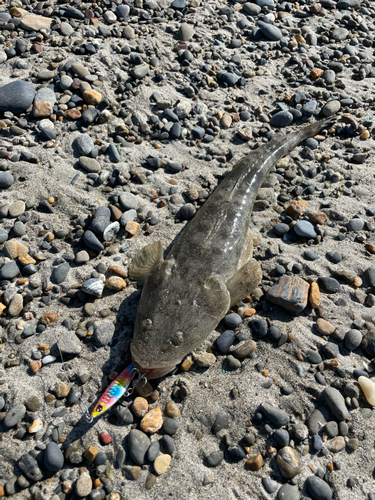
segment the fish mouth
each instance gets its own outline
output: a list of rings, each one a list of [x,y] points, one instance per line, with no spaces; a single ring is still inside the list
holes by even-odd
[[[175,369],[176,365],[175,364],[171,365],[151,366],[143,361],[141,357],[137,355],[136,349],[134,348],[132,342],[130,349],[134,366],[136,368],[140,371],[140,373],[145,375],[149,379],[156,379],[162,377],[166,375]]]

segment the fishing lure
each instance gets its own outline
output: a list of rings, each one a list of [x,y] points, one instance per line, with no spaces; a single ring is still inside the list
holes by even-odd
[[[116,403],[123,395],[127,396],[133,393],[133,389],[129,387],[135,376],[138,375],[137,383],[139,383],[141,379],[145,379],[144,375],[140,375],[139,371],[131,363],[117,376],[102,395],[90,415],[94,418],[101,415]]]

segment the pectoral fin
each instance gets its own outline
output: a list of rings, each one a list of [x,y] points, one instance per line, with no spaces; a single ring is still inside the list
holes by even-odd
[[[260,264],[253,258],[247,261],[234,275],[227,283],[227,288],[230,294],[230,306],[234,305],[237,303],[252,291],[260,284],[262,277],[262,272]]]
[[[163,261],[163,251],[162,246],[160,241],[158,241],[147,245],[136,255],[131,264],[129,268],[129,274],[130,278],[136,281],[140,284],[143,284],[152,271],[155,266]]]
[[[225,315],[229,307],[230,296],[226,285],[222,278],[218,275],[212,275],[204,285],[196,298],[197,303],[201,309],[205,309],[207,315],[216,318],[217,316],[217,323]]]

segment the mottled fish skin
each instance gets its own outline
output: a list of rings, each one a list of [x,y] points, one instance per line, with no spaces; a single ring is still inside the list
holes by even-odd
[[[199,346],[215,328],[227,312],[231,302],[229,289],[238,270],[252,256],[249,241],[249,224],[258,189],[274,165],[304,140],[317,134],[332,123],[332,119],[317,122],[285,136],[278,137],[254,151],[238,162],[211,195],[183,231],[164,260],[155,264],[145,282],[137,313],[134,335],[131,350],[134,363],[143,373],[154,370],[150,378],[156,378],[170,372],[189,353]],[[257,286],[261,279],[260,267],[253,258],[248,271],[254,274],[251,288]]]

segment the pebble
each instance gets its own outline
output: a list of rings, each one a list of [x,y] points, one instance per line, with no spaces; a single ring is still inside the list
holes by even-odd
[[[351,329],[345,334],[344,341],[345,347],[350,351],[352,351],[359,347],[362,341],[362,334],[359,330],[355,329]]]
[[[157,456],[154,462],[154,469],[157,474],[160,475],[164,474],[168,469],[170,465],[171,460],[171,456],[168,454],[162,454],[158,456]]]
[[[312,224],[311,223],[307,221],[301,220],[296,223],[293,227],[294,230],[297,235],[301,237],[310,239],[314,239],[318,236],[317,235]]]
[[[280,489],[278,491],[276,498],[276,500],[299,500],[300,498],[300,493],[297,486],[295,486],[287,483],[283,485],[282,485]]]
[[[263,35],[268,39],[272,41],[277,41],[281,40],[283,36],[281,30],[275,26],[271,24],[263,22],[264,21],[258,21],[258,26],[259,26],[261,30]]]
[[[18,465],[21,471],[25,474],[27,478],[35,482],[42,479],[43,475],[38,465],[38,463],[29,453],[25,453],[19,458]]]
[[[0,270],[0,279],[10,280],[16,277],[20,272],[20,271],[15,261],[10,261],[3,265],[1,269]]]
[[[264,415],[277,427],[281,427],[288,424],[289,420],[287,413],[280,409],[273,406],[268,403],[265,402],[260,405],[260,408]]]
[[[289,446],[286,446],[280,450],[277,455],[277,460],[280,470],[281,474],[287,479],[291,479],[297,475],[302,472],[302,464],[301,459],[297,451]]]
[[[270,121],[271,126],[279,128],[282,128],[287,126],[291,124],[293,120],[293,116],[290,112],[286,111],[281,111],[273,115]]]
[[[179,424],[177,420],[174,418],[166,418],[163,423],[163,425],[162,427],[164,432],[170,436],[172,436],[176,433],[179,428]]]
[[[349,419],[349,413],[346,407],[344,398],[340,392],[336,389],[332,387],[327,387],[323,392],[323,396],[326,404],[329,408],[334,416],[340,421]]]
[[[336,279],[329,277],[319,277],[318,280],[318,284],[321,289],[326,293],[337,293],[340,289],[340,285]]]
[[[351,219],[347,225],[347,228],[349,232],[355,232],[360,231],[362,230],[364,226],[364,222],[363,220],[358,218],[353,218],[355,219]]]
[[[130,430],[128,437],[129,452],[134,462],[139,465],[143,465],[145,460],[146,453],[150,445],[150,441],[146,434],[142,431],[135,429]]]
[[[75,145],[79,152],[81,156],[88,156],[94,148],[94,144],[90,136],[86,133],[82,134],[80,134],[74,141]]]
[[[330,487],[324,480],[317,476],[311,476],[306,479],[305,484],[307,488],[308,493],[311,495],[314,500],[331,500],[333,495],[332,491]]]
[[[158,407],[151,410],[142,418],[140,425],[142,431],[150,433],[154,433],[158,431],[163,425],[163,421],[161,409]]]
[[[360,376],[358,379],[358,382],[364,394],[367,401],[370,405],[375,406],[375,385],[374,381],[364,376]]]
[[[229,415],[225,410],[221,410],[216,414],[215,419],[212,428],[212,430],[213,434],[217,434],[219,432],[223,429],[227,429],[229,426]]]
[[[318,332],[323,335],[329,335],[333,334],[335,330],[335,326],[331,324],[327,321],[321,318],[318,318],[316,324]]]
[[[216,346],[220,354],[227,354],[234,340],[235,334],[233,330],[226,330],[217,338],[216,342]]]
[[[7,412],[3,421],[5,427],[9,429],[13,427],[19,423],[23,418],[25,415],[26,411],[26,407],[23,405],[17,405]]]
[[[67,277],[70,269],[69,263],[65,262],[53,269],[51,277],[51,281],[54,283],[59,284],[63,282]]]
[[[57,444],[52,441],[48,443],[44,452],[44,465],[46,469],[52,472],[55,472],[63,468],[64,463],[64,458],[62,453],[60,449]]]
[[[217,467],[220,465],[224,458],[224,453],[221,451],[217,451],[213,452],[206,457],[206,460],[209,467]]]
[[[94,330],[93,335],[95,343],[100,347],[108,346],[112,340],[113,336],[115,332],[115,325],[111,322],[105,321],[107,322],[97,323],[94,326]]]
[[[90,158],[86,156],[80,156],[79,161],[80,166],[90,173],[96,173],[100,172],[101,168],[101,167],[98,161],[93,158]]]
[[[35,88],[29,83],[22,80],[18,80],[0,87],[0,113],[9,112],[17,115],[22,113],[28,109],[33,102],[35,95]]]
[[[296,276],[281,276],[277,284],[272,286],[267,293],[267,300],[288,310],[294,312],[301,312],[306,307],[308,300],[308,296],[309,286],[307,282]]]
[[[229,313],[231,314],[227,314],[224,318],[224,321],[227,327],[232,328],[234,329],[242,323],[242,319],[240,315],[236,313]]]
[[[192,37],[194,34],[194,29],[192,25],[186,23],[182,23],[180,26],[178,33],[179,39],[183,41],[189,41]]]
[[[92,481],[89,473],[85,469],[80,475],[80,476],[77,481],[75,487],[75,489],[77,496],[82,498],[88,496],[92,490]]]
[[[14,182],[14,178],[11,172],[0,172],[0,189],[7,189],[12,186]]]
[[[257,454],[257,455],[251,457],[250,456],[246,462],[246,466],[249,470],[256,471],[260,469],[261,469],[262,466],[264,461],[263,462],[263,458],[261,454]]]

